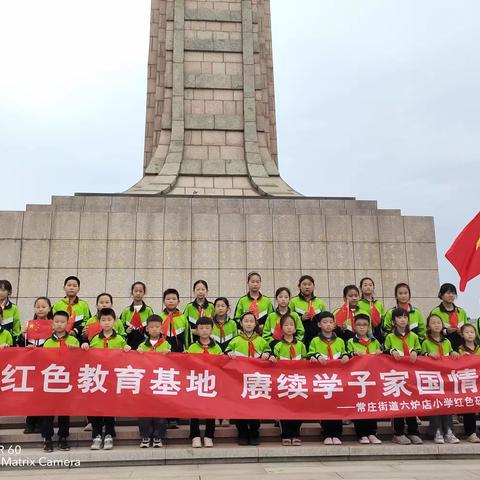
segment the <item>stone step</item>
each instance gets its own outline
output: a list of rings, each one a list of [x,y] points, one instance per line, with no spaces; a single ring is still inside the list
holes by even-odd
[[[58,468],[101,467],[144,465],[190,464],[221,463],[317,461],[362,460],[368,461],[393,459],[397,460],[435,458],[450,459],[477,458],[480,453],[480,444],[461,443],[456,445],[437,445],[431,442],[418,446],[400,446],[389,442],[378,445],[360,445],[355,442],[345,442],[340,446],[327,446],[317,443],[305,442],[301,447],[283,447],[277,442],[266,442],[257,447],[248,446],[240,447],[233,443],[221,444],[209,449],[203,448],[195,449],[183,446],[170,446],[157,449],[141,449],[137,447],[116,445],[112,451],[91,451],[88,447],[73,448],[68,452],[55,451],[49,455],[38,448],[23,448],[16,454],[3,453],[2,470]]]
[[[29,447],[33,446],[40,447],[42,443],[41,434],[23,434],[23,426],[19,428],[12,427],[0,429],[0,444],[11,444]],[[116,443],[120,445],[136,445],[140,439],[137,425],[135,421],[128,425],[118,422],[116,428]],[[169,444],[189,444],[189,425],[185,423],[179,425],[179,429],[167,429],[167,439]],[[83,430],[84,422],[81,427],[77,426],[71,427],[69,440],[73,446],[88,446],[91,441],[91,432]],[[319,423],[307,422],[302,425],[301,434],[304,440],[319,443],[321,438],[321,429]],[[237,431],[234,425],[226,427],[217,427],[215,434],[217,443],[222,443],[236,441]],[[271,423],[262,423],[260,431],[261,439],[265,441],[275,441],[280,438],[280,428]],[[382,440],[390,441],[394,432],[390,422],[379,422],[378,429],[378,435]],[[343,439],[354,441],[356,437],[353,424],[343,426]],[[422,438],[428,438],[428,422],[423,422],[419,429]],[[459,438],[464,438],[463,425],[459,424],[455,426],[455,431]]]

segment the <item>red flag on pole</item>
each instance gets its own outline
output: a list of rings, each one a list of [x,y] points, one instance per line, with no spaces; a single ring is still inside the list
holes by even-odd
[[[98,334],[102,331],[102,329],[99,322],[97,321],[98,322],[93,322],[87,325],[86,326],[87,336],[89,341],[90,341]]]
[[[52,334],[52,320],[29,320],[27,326],[26,338],[30,340],[41,340],[48,339]]]
[[[462,231],[455,240],[450,249],[446,252],[445,256],[456,269],[460,277],[460,282],[459,289],[463,292],[468,282],[480,274],[480,211],[476,216]]]

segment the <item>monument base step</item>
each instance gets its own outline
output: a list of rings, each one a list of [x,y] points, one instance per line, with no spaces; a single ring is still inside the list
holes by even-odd
[[[306,443],[299,447],[285,447],[269,441],[257,447],[240,447],[231,443],[217,445],[213,448],[194,449],[184,446],[170,446],[158,449],[143,449],[131,446],[116,446],[110,451],[92,451],[85,447],[75,448],[68,452],[56,451],[48,454],[37,448],[24,448],[17,455],[4,453],[0,460],[2,464],[2,470],[61,468],[109,467],[116,466],[187,464],[228,463],[240,463],[312,461],[385,460],[423,459],[439,458],[448,459],[477,458],[480,453],[480,444],[461,443],[456,445],[437,445],[431,442],[418,446],[401,446],[387,442],[380,445],[360,445],[355,442],[345,442],[340,446],[326,446],[316,443]]]

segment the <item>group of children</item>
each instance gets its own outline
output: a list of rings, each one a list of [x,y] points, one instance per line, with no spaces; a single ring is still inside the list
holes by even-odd
[[[66,278],[64,284],[65,297],[52,305],[47,297],[39,297],[34,303],[34,319],[51,323],[51,337],[29,339],[27,324],[22,327],[17,306],[11,302],[12,286],[8,280],[0,280],[0,348],[11,346],[54,348],[108,348],[167,354],[171,352],[206,353],[216,355],[226,354],[230,358],[247,357],[273,361],[309,359],[322,365],[334,360],[347,362],[354,356],[389,354],[396,360],[407,355],[413,363],[420,354],[439,361],[445,356],[480,355],[476,326],[469,323],[465,311],[454,304],[457,294],[455,285],[443,284],[439,292],[440,303],[425,320],[421,312],[412,305],[410,287],[405,283],[399,283],[395,288],[396,305],[387,311],[375,295],[375,284],[372,278],[362,278],[359,289],[356,285],[345,286],[343,293],[344,304],[331,313],[327,309],[325,302],[315,296],[315,281],[310,275],[303,275],[298,281],[299,293],[294,298],[287,287],[278,288],[275,294],[276,306],[261,291],[261,275],[253,271],[247,278],[248,293],[239,300],[231,318],[229,299],[220,296],[212,304],[208,299],[208,284],[202,279],[193,284],[194,299],[181,313],[179,292],[171,287],[163,292],[163,310],[157,314],[144,302],[146,285],[137,281],[131,286],[132,303],[124,309],[118,319],[113,308],[113,297],[108,293],[99,294],[96,301],[97,314],[92,316],[87,303],[79,298],[80,280],[74,276]],[[167,428],[177,428],[176,419],[154,418],[140,418],[140,447],[160,447],[164,444]],[[92,450],[112,449],[115,436],[115,419],[111,417],[89,417],[87,427],[92,429]],[[417,417],[394,418],[394,442],[400,444],[421,444]],[[453,434],[452,415],[430,417],[431,433],[436,443],[458,443],[459,439]],[[40,431],[45,441],[43,450],[53,452],[53,417],[27,417],[25,433]],[[239,445],[259,445],[260,419],[235,420]],[[381,444],[376,434],[377,424],[376,420],[354,420],[354,428],[361,444]],[[341,445],[343,426],[342,420],[320,421],[325,445]],[[301,420],[281,420],[282,445],[300,445]],[[202,446],[212,447],[216,426],[228,424],[228,420],[207,419]],[[58,417],[59,449],[68,451],[69,417]],[[475,414],[465,414],[463,419],[467,441],[478,443]],[[202,447],[199,419],[190,419],[192,447]]]

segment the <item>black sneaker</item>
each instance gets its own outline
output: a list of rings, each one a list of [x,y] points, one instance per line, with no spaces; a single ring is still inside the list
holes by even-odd
[[[70,447],[67,438],[63,437],[62,437],[60,438],[59,439],[59,449],[62,451],[69,451],[70,449]]]
[[[35,433],[35,429],[34,428],[30,426],[26,426],[23,432],[25,434],[31,434]]]
[[[241,437],[243,438],[238,438],[238,445],[243,446],[247,446],[249,443],[247,438],[245,438]]]
[[[45,439],[44,446],[43,450],[48,453],[50,453],[54,451],[53,443],[51,439]]]
[[[260,445],[260,442],[258,438],[250,438],[249,440],[249,444],[252,446],[256,446]]]

